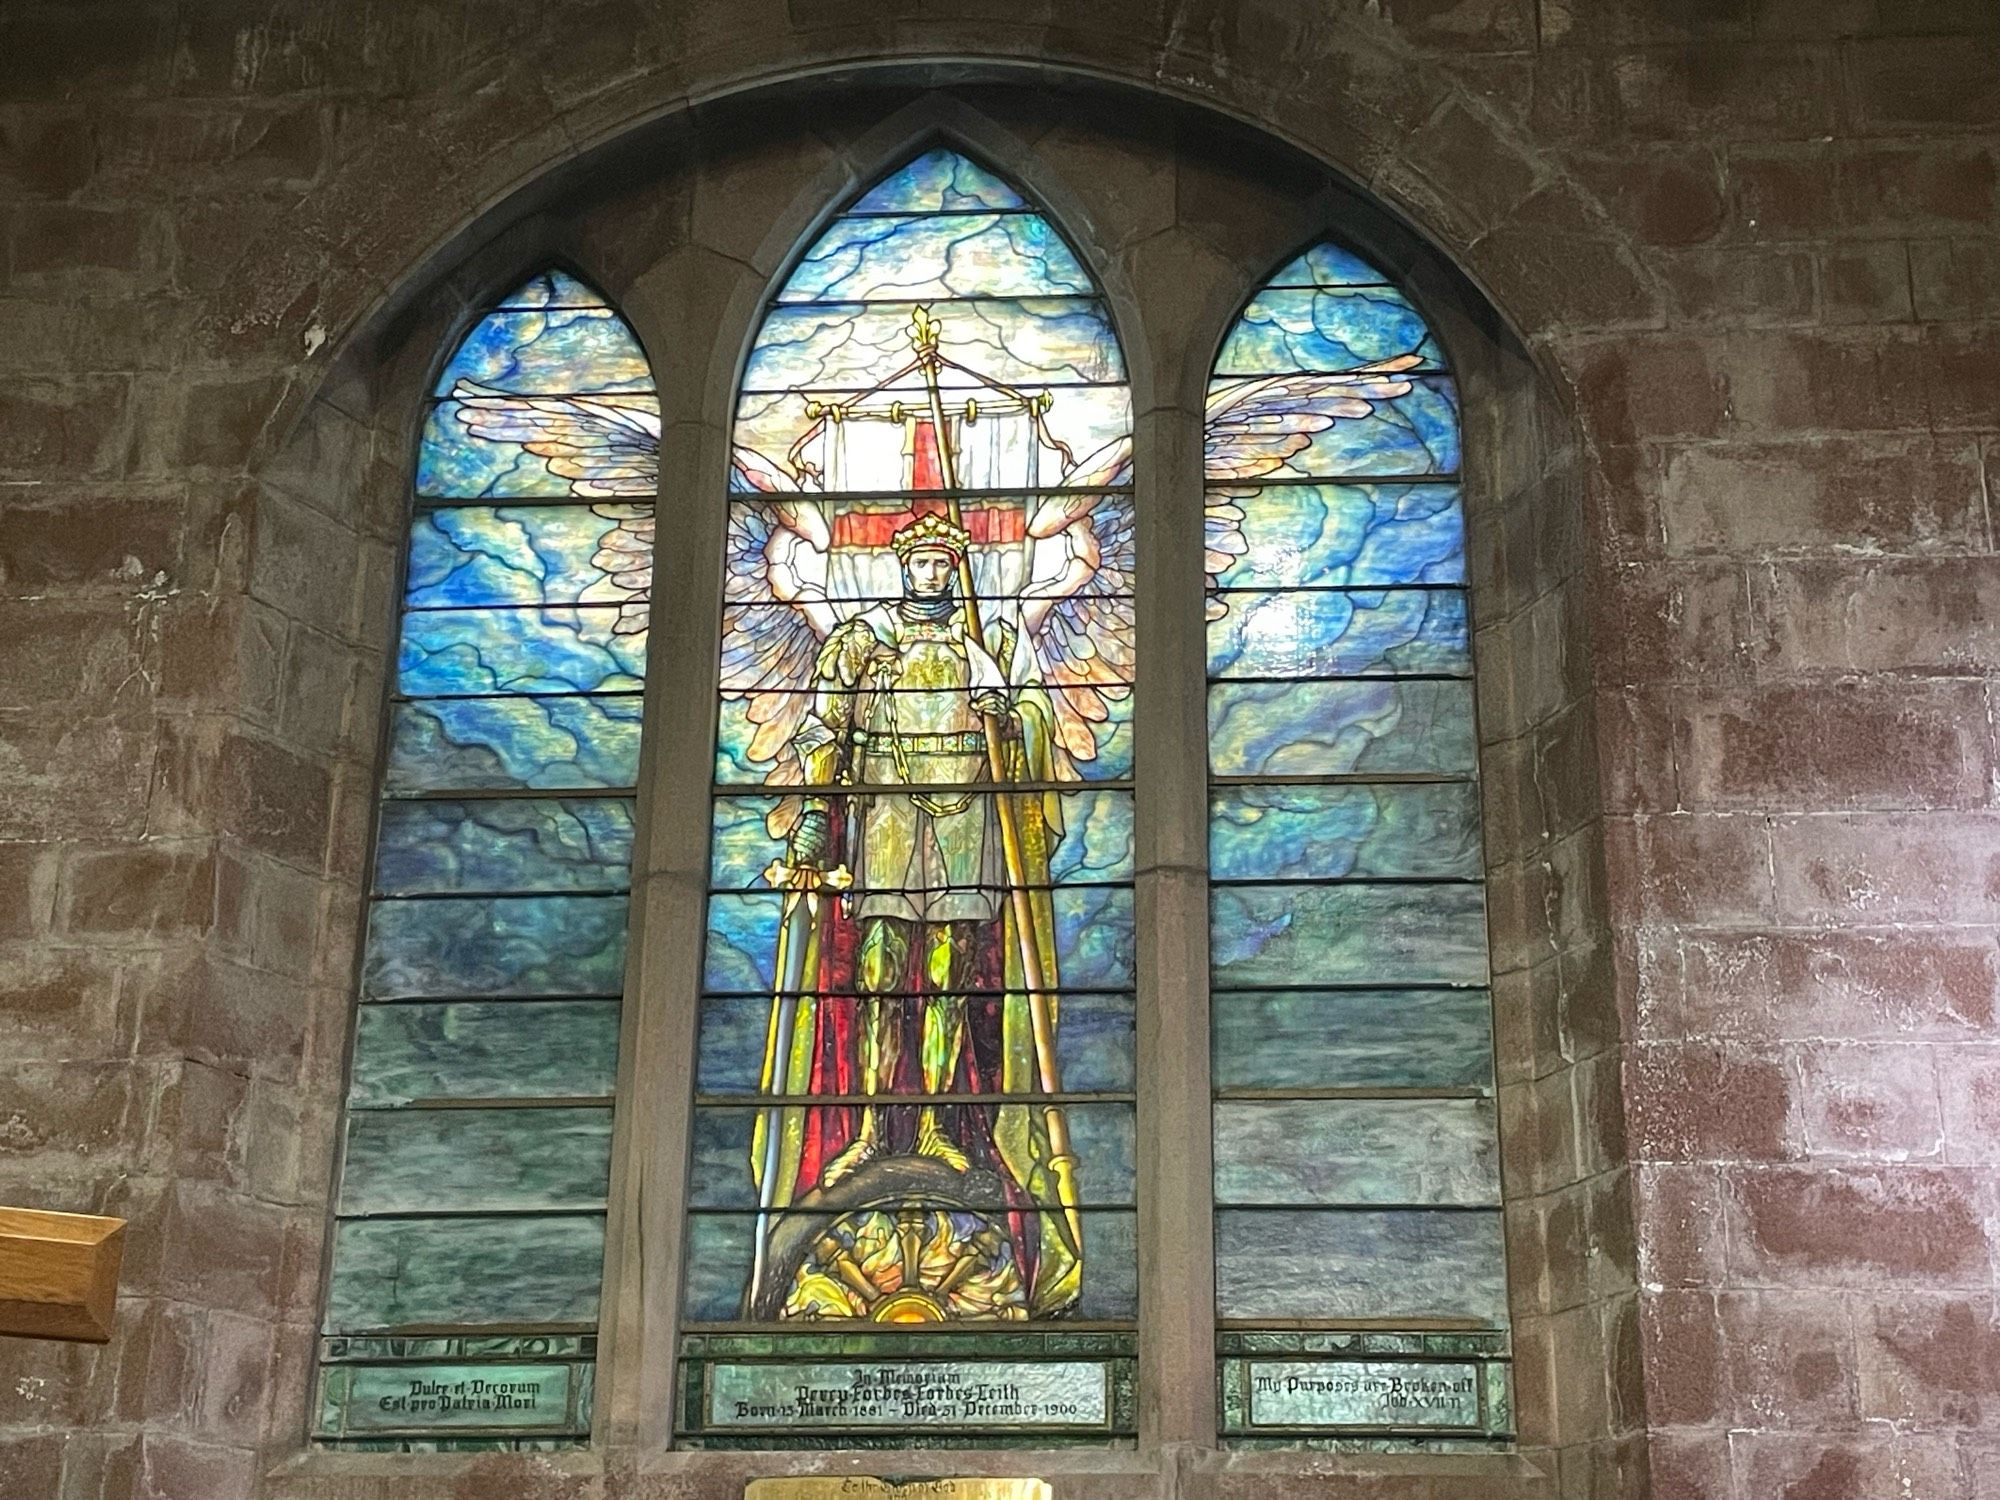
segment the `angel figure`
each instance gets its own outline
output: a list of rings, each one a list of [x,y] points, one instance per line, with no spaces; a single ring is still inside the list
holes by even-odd
[[[1079,459],[1049,433],[1050,393],[1015,390],[951,362],[935,320],[918,310],[910,364],[875,389],[806,405],[813,422],[783,456],[735,449],[720,687],[749,729],[736,755],[782,794],[768,821],[772,884],[784,893],[758,1114],[748,1162],[759,1211],[746,1317],[915,1321],[1044,1318],[1075,1309],[1084,1273],[1079,1176],[1063,1112],[1056,1050],[1062,989],[1049,869],[1066,833],[1059,787],[1080,783],[1103,752],[1134,673],[1133,552],[1129,434]],[[523,444],[583,494],[613,502],[652,495],[657,481],[657,418],[569,397],[512,397],[461,382],[459,417],[477,437]],[[1209,399],[1209,477],[1247,484],[1278,469],[1327,428],[1411,390],[1412,355],[1347,374],[1275,376],[1224,386]],[[636,512],[610,528],[597,560],[643,624],[653,520]],[[891,429],[901,484],[859,485],[842,472],[844,450],[870,422]],[[1211,503],[1206,541],[1210,583],[1244,550],[1239,510]]]

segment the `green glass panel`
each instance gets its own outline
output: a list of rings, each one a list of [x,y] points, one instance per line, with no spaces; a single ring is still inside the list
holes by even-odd
[[[512,892],[606,891],[623,889],[628,881],[633,837],[631,800],[622,798],[488,798],[467,802],[434,800],[389,801],[382,808],[376,848],[375,893],[379,895],[462,894]]]
[[[350,1220],[337,1225],[326,1323],[327,1331],[360,1333],[430,1325],[461,1327],[591,1323],[596,1319],[603,1250],[603,1219],[598,1214]]]
[[[615,1072],[620,1008],[616,1001],[512,1002],[363,1006],[358,1018],[349,1106],[374,1108],[422,1099],[597,1098],[611,1093]]]
[[[1491,998],[1485,989],[1317,990],[1254,992],[1217,991],[1212,997],[1214,1082],[1221,1089],[1302,1089],[1340,1087],[1424,1088],[1491,1087],[1492,1078]]]
[[[1219,1203],[1265,1206],[1355,1204],[1497,1206],[1499,1195],[1498,1155],[1493,1106],[1489,1100],[1333,1100],[1219,1101],[1214,1108],[1215,1195]]]
[[[1379,988],[1401,984],[1483,984],[1487,977],[1487,944],[1482,890],[1471,884],[1352,884],[1315,886],[1222,886],[1211,892],[1211,963],[1217,985],[1260,988],[1281,985],[1353,984]]]
[[[372,905],[363,968],[363,995],[367,998],[616,995],[623,985],[627,896],[538,896],[378,900]]]
[[[1218,1312],[1231,1319],[1466,1319],[1493,1327],[1504,1324],[1506,1308],[1502,1222],[1498,1210],[1420,1209],[1222,1209],[1216,1215]]]
[[[376,1214],[596,1208],[606,1193],[612,1113],[608,1107],[564,1108],[353,1111],[349,1117],[339,1207],[342,1214]]]

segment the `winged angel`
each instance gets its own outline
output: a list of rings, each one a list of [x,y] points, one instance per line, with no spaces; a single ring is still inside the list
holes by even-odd
[[[969,472],[973,405],[950,417],[937,397],[938,336],[920,312],[912,345],[932,376],[930,409],[884,408],[905,429],[907,499],[867,504],[818,498],[836,491],[799,442],[779,460],[744,445],[734,449],[720,687],[748,728],[736,754],[782,794],[766,825],[776,852],[768,879],[786,893],[774,968],[776,980],[750,1161],[760,1207],[746,1316],[925,1321],[1052,1316],[1076,1305],[1084,1263],[1078,1188],[1054,1048],[1061,986],[1048,872],[1064,833],[1058,786],[1083,781],[1110,747],[1134,666],[1133,563],[1129,433],[1078,459],[1039,421],[1051,398],[987,384],[986,424],[1011,410],[1060,468],[1060,484],[1007,503],[1008,525],[962,511],[956,493],[993,479]],[[514,396],[461,381],[459,419],[479,438],[525,446],[612,521],[595,560],[622,606],[620,630],[645,626],[655,528],[649,500],[658,487],[657,416],[590,398]],[[1279,469],[1324,430],[1411,390],[1412,354],[1339,375],[1282,375],[1218,385],[1207,402],[1206,463],[1210,483],[1250,483]],[[1223,494],[1207,506],[1206,568],[1211,584],[1245,549],[1242,511]]]

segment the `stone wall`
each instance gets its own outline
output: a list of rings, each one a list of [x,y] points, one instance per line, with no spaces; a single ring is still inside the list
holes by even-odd
[[[0,1201],[123,1213],[133,1220],[119,1336],[107,1349],[18,1344],[0,1349],[0,1494],[71,1500],[246,1498],[299,1450],[411,413],[380,408],[499,265],[552,236],[560,193],[618,194],[629,131],[670,152],[724,96],[897,60],[951,59],[928,83],[1049,65],[1259,125],[1361,184],[1465,270],[1512,326],[1550,399],[1499,406],[1569,464],[1502,478],[1507,497],[1573,482],[1568,505],[1513,505],[1488,535],[1491,574],[1522,587],[1481,657],[1505,656],[1510,738],[1487,755],[1518,894],[1495,925],[1522,978],[1501,1048],[1518,1263],[1537,1266],[1542,1348],[1551,1470],[1519,1492],[1693,1500],[1989,1500],[2000,1465],[2000,1016],[2000,757],[1991,679],[2000,657],[1989,497],[2000,468],[2000,10],[1988,0],[1014,0],[350,3],[20,4],[0,10]],[[450,1461],[297,1472],[284,1491],[313,1498],[689,1494],[687,1474],[629,1454],[609,1465]],[[647,201],[684,289],[762,278],[770,255],[714,192]],[[1242,206],[1211,172],[1170,193],[1184,241],[1227,257]],[[1289,1473],[1284,1490],[1432,1496],[1450,1487],[1417,1463]],[[656,256],[632,214],[589,252],[617,291]],[[1181,1488],[1247,1497],[1277,1477],[1219,1472]],[[1157,1464],[1073,1490],[1155,1494]]]

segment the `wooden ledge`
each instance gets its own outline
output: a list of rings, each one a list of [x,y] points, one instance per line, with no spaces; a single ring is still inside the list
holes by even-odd
[[[106,1343],[111,1337],[126,1220],[120,1218],[0,1207],[0,1336]]]

